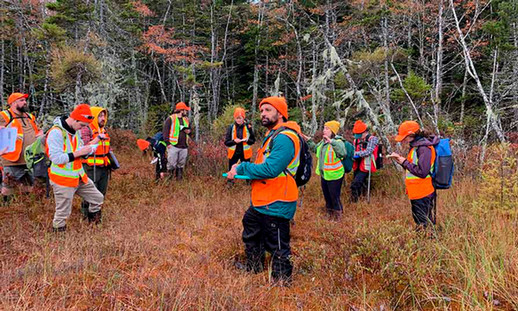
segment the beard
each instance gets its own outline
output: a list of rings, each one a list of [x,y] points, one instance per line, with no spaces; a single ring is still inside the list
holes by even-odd
[[[24,113],[22,112],[27,112],[27,108],[24,104],[24,106],[18,107],[18,111]]]
[[[277,122],[277,120],[272,120],[265,117],[261,119],[261,124],[265,127],[270,128],[274,126]]]

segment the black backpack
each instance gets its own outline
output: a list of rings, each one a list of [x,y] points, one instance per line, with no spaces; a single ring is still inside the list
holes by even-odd
[[[275,131],[270,140],[269,149],[271,149],[271,146],[274,139],[278,134],[285,130],[289,130],[295,132],[299,138],[301,143],[299,165],[296,172],[295,176],[293,176],[298,187],[304,186],[310,180],[312,173],[313,165],[313,161],[308,144],[295,130],[285,127],[281,127]],[[286,168],[285,173],[291,174]]]

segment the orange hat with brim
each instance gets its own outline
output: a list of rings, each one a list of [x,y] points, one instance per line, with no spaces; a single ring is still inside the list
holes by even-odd
[[[288,109],[286,99],[283,97],[279,97],[273,96],[275,97],[269,97],[265,98],[260,102],[259,107],[259,108],[264,104],[269,104],[273,106],[285,119],[288,119]]]
[[[150,142],[146,140],[142,139],[137,139],[137,144],[139,149],[143,151],[144,151],[150,146]]]
[[[420,129],[420,127],[418,123],[414,121],[404,121],[399,127],[398,131],[398,135],[396,136],[395,141],[400,142],[404,139],[409,135],[414,134]]]
[[[364,133],[367,129],[367,125],[363,122],[361,120],[357,120],[354,125],[353,129],[353,133],[355,134],[359,134]]]
[[[239,108],[239,107],[234,110],[234,115],[233,113],[234,118],[236,118],[240,116],[243,118],[245,118],[245,110],[243,108]]]
[[[88,104],[78,104],[80,105],[76,106],[70,115],[71,118],[78,121],[87,123],[91,123],[93,121],[94,117],[92,114],[90,107]]]
[[[12,93],[8,98],[8,104],[11,105],[13,103],[17,100],[23,98],[28,98],[29,95],[28,94],[20,93]]]
[[[176,110],[191,110],[191,108],[187,106],[184,102],[180,102],[176,104],[175,109]]]

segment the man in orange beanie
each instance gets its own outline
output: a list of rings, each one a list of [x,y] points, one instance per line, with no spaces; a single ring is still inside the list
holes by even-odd
[[[167,167],[171,177],[176,173],[176,179],[180,181],[183,177],[183,170],[187,162],[188,150],[188,136],[186,136],[192,132],[189,126],[189,119],[187,118],[188,112],[192,109],[183,102],[178,102],[175,107],[174,113],[166,119],[163,128],[163,138],[167,145]]]
[[[286,100],[281,97],[270,97],[262,100],[259,105],[262,125],[269,130],[258,151],[255,163],[243,162],[233,165],[231,169],[227,174],[227,178],[233,179],[236,174],[248,176],[252,180],[251,205],[243,217],[243,229],[242,238],[245,245],[247,260],[245,265],[239,262],[234,263],[237,268],[256,273],[264,271],[265,251],[272,253],[272,280],[290,284],[292,277],[292,270],[290,240],[290,221],[295,214],[298,196],[298,188],[294,177],[297,171],[299,164],[301,145],[299,136],[300,128],[295,122],[287,122],[288,112]]]
[[[378,153],[379,148],[378,144],[379,140],[376,136],[369,134],[368,126],[360,120],[357,120],[354,125],[353,129],[355,153],[354,154],[353,171],[354,178],[351,184],[351,202],[357,202],[360,196],[370,191],[371,184],[370,183],[370,175],[377,170],[377,162],[379,154]]]
[[[66,220],[71,213],[74,194],[77,194],[85,200],[89,204],[87,217],[89,222],[98,223],[101,221],[101,207],[104,200],[104,196],[96,187],[93,182],[86,174],[83,167],[81,157],[95,153],[101,137],[97,136],[95,139],[91,140],[89,145],[84,145],[80,134],[80,130],[88,125],[93,121],[94,117],[91,112],[90,106],[86,104],[79,104],[68,117],[64,116],[55,119],[53,127],[48,131],[46,144],[47,146],[47,153],[51,161],[51,165],[49,169],[49,175],[50,183],[53,189],[56,205],[56,209],[53,221],[53,231],[58,232],[65,231],[66,227]]]
[[[35,122],[35,117],[31,114],[27,112],[27,102],[28,94],[20,93],[12,93],[8,98],[9,109],[0,112],[0,126],[10,128],[15,128],[17,131],[17,137],[14,151],[4,153],[1,160],[3,168],[3,174],[2,193],[4,202],[8,201],[14,190],[13,186],[23,185],[23,192],[30,192],[34,179],[32,175],[28,172],[24,156],[24,151],[26,147],[35,142],[38,136],[42,135]]]
[[[249,162],[252,156],[252,150],[251,145],[255,144],[255,135],[250,125],[245,120],[245,110],[242,108],[236,108],[234,111],[234,123],[228,127],[225,140],[225,144],[228,148],[228,152],[227,156],[229,161],[229,171],[232,167],[232,166],[240,161],[242,162],[246,161]],[[229,184],[234,181],[229,180]]]

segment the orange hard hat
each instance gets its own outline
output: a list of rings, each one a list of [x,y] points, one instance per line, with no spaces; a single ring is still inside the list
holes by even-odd
[[[187,106],[184,102],[180,102],[176,104],[175,109],[176,110],[191,110],[191,108]]]
[[[150,146],[150,142],[146,140],[142,139],[137,139],[137,144],[139,149],[143,151],[144,151]]]
[[[269,104],[273,106],[285,119],[288,119],[288,109],[286,100],[284,97],[280,97],[272,96],[274,97],[269,97],[265,98],[260,102],[259,107],[259,108],[264,104]]]
[[[415,134],[420,128],[419,124],[417,122],[413,121],[405,121],[399,126],[398,133],[398,134],[395,139],[397,142],[401,142],[406,137],[411,134]]]
[[[357,120],[354,125],[353,129],[353,133],[355,134],[359,134],[364,133],[367,129],[367,125],[363,122],[361,120]]]

